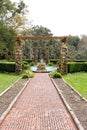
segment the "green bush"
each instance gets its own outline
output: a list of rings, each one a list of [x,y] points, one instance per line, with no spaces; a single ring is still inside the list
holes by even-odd
[[[87,72],[87,62],[69,62],[68,65],[68,73],[81,72],[82,71]]]
[[[23,73],[22,78],[29,78],[29,75],[28,74],[24,74]]]
[[[4,62],[0,62],[0,72],[15,72],[15,62],[6,62],[2,61]],[[23,70],[29,69],[29,65],[23,64],[22,67]]]
[[[33,72],[29,70],[25,70],[22,77],[23,77],[23,76],[27,78],[28,75],[28,78],[33,78],[34,77],[34,73]]]
[[[25,59],[24,61],[28,62],[29,63],[34,62],[34,60],[32,59]]]
[[[0,62],[0,71],[3,72],[15,72],[15,62]]]
[[[29,65],[23,64],[22,66],[23,70],[25,70],[29,69]]]
[[[28,62],[27,61],[23,61],[23,64],[28,65]]]
[[[33,62],[29,62],[31,63],[28,65],[33,66],[35,65],[35,62],[31,61]]]
[[[50,62],[54,64],[56,64],[61,60],[59,59],[51,59]]]
[[[58,72],[51,72],[50,75],[52,78],[62,78],[62,75]]]
[[[53,63],[50,62],[46,65],[49,66],[53,66]]]

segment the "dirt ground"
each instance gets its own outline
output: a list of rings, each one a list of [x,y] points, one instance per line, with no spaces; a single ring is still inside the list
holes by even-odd
[[[21,80],[17,80],[19,81],[12,85],[12,86],[8,91],[1,96],[0,97],[0,117],[4,111],[5,112],[8,107],[13,100],[20,91],[24,86],[28,80],[29,79],[19,79]]]
[[[69,85],[65,84],[65,82],[61,79],[57,79],[59,78],[53,80],[56,82],[56,83],[58,87],[63,95],[65,99],[69,105],[73,110],[78,119],[85,130],[87,130],[87,101],[83,100],[84,99],[80,97]]]

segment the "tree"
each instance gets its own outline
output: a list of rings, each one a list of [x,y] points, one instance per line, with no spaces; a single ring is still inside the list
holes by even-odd
[[[78,49],[78,45],[80,41],[80,38],[77,36],[72,36],[72,37],[69,41],[68,39],[68,44],[75,47],[76,51]]]
[[[47,27],[39,26],[38,25],[33,27],[32,26],[31,33],[32,35],[37,36],[52,36],[54,34],[52,34],[50,29],[46,28]]]
[[[27,11],[28,13],[27,7],[23,1],[20,1],[19,3],[12,14],[12,15],[8,20],[9,25],[15,30],[17,31],[15,32],[19,33],[19,30],[21,32],[24,28],[23,29],[23,25],[25,25],[25,23],[27,20],[25,15]]]
[[[87,60],[87,36],[86,35],[82,35],[78,49],[78,54],[77,52],[76,58],[80,60]]]
[[[15,34],[14,30],[12,28],[8,27],[2,23],[0,23],[0,50],[1,54],[0,55],[6,56],[6,54],[7,56],[9,52],[9,55],[13,55],[13,52],[14,48],[13,50],[14,42],[13,37]],[[6,58],[6,57],[5,56],[5,58]]]
[[[3,54],[4,56],[5,52],[9,53],[9,55],[13,55],[14,49],[14,43],[13,36],[18,34],[18,28],[21,31],[20,27],[24,27],[23,26],[25,22],[25,18],[24,16],[26,12],[27,12],[25,3],[22,1],[21,1],[17,4],[18,3],[13,3],[9,0],[1,0],[0,3],[0,52],[2,56]]]
[[[24,54],[26,57],[27,58],[29,59],[34,58],[34,54],[35,56],[34,52],[36,51],[38,59],[38,62],[41,58],[42,56],[43,58],[46,62],[46,56],[47,54],[46,55],[47,48],[48,48],[48,50],[49,52],[48,51],[47,53],[49,53],[49,57],[51,59],[55,59],[60,58],[60,50],[61,44],[60,46],[60,41],[56,40],[38,40],[32,41],[34,40],[30,40],[26,42],[28,43],[25,45]],[[35,26],[31,28],[31,32],[28,33],[27,31],[27,35],[29,34],[30,36],[30,34],[34,36],[52,36],[51,30],[45,27],[41,26],[37,26],[39,25]]]
[[[0,22],[2,23],[6,23],[8,18],[9,18],[9,14],[11,17],[12,12],[13,13],[15,9],[15,4],[13,3],[9,0],[0,0]]]

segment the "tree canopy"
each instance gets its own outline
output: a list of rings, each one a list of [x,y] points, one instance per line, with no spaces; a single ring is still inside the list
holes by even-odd
[[[6,53],[7,56],[9,52],[9,55],[10,53],[11,55],[14,49],[14,42],[13,37],[15,34],[16,36],[18,32],[17,29],[18,29],[24,24],[25,20],[24,16],[27,11],[27,7],[23,1],[21,1],[17,4],[18,3],[13,3],[9,0],[0,0],[0,56],[2,56],[3,57],[7,51],[7,55]]]

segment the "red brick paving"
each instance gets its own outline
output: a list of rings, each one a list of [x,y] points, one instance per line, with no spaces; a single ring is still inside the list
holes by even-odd
[[[47,73],[36,73],[34,78],[32,79],[31,80],[26,88],[13,107],[3,122],[0,127],[0,130],[77,130],[77,129],[71,117],[65,107],[61,100],[52,83]]]

